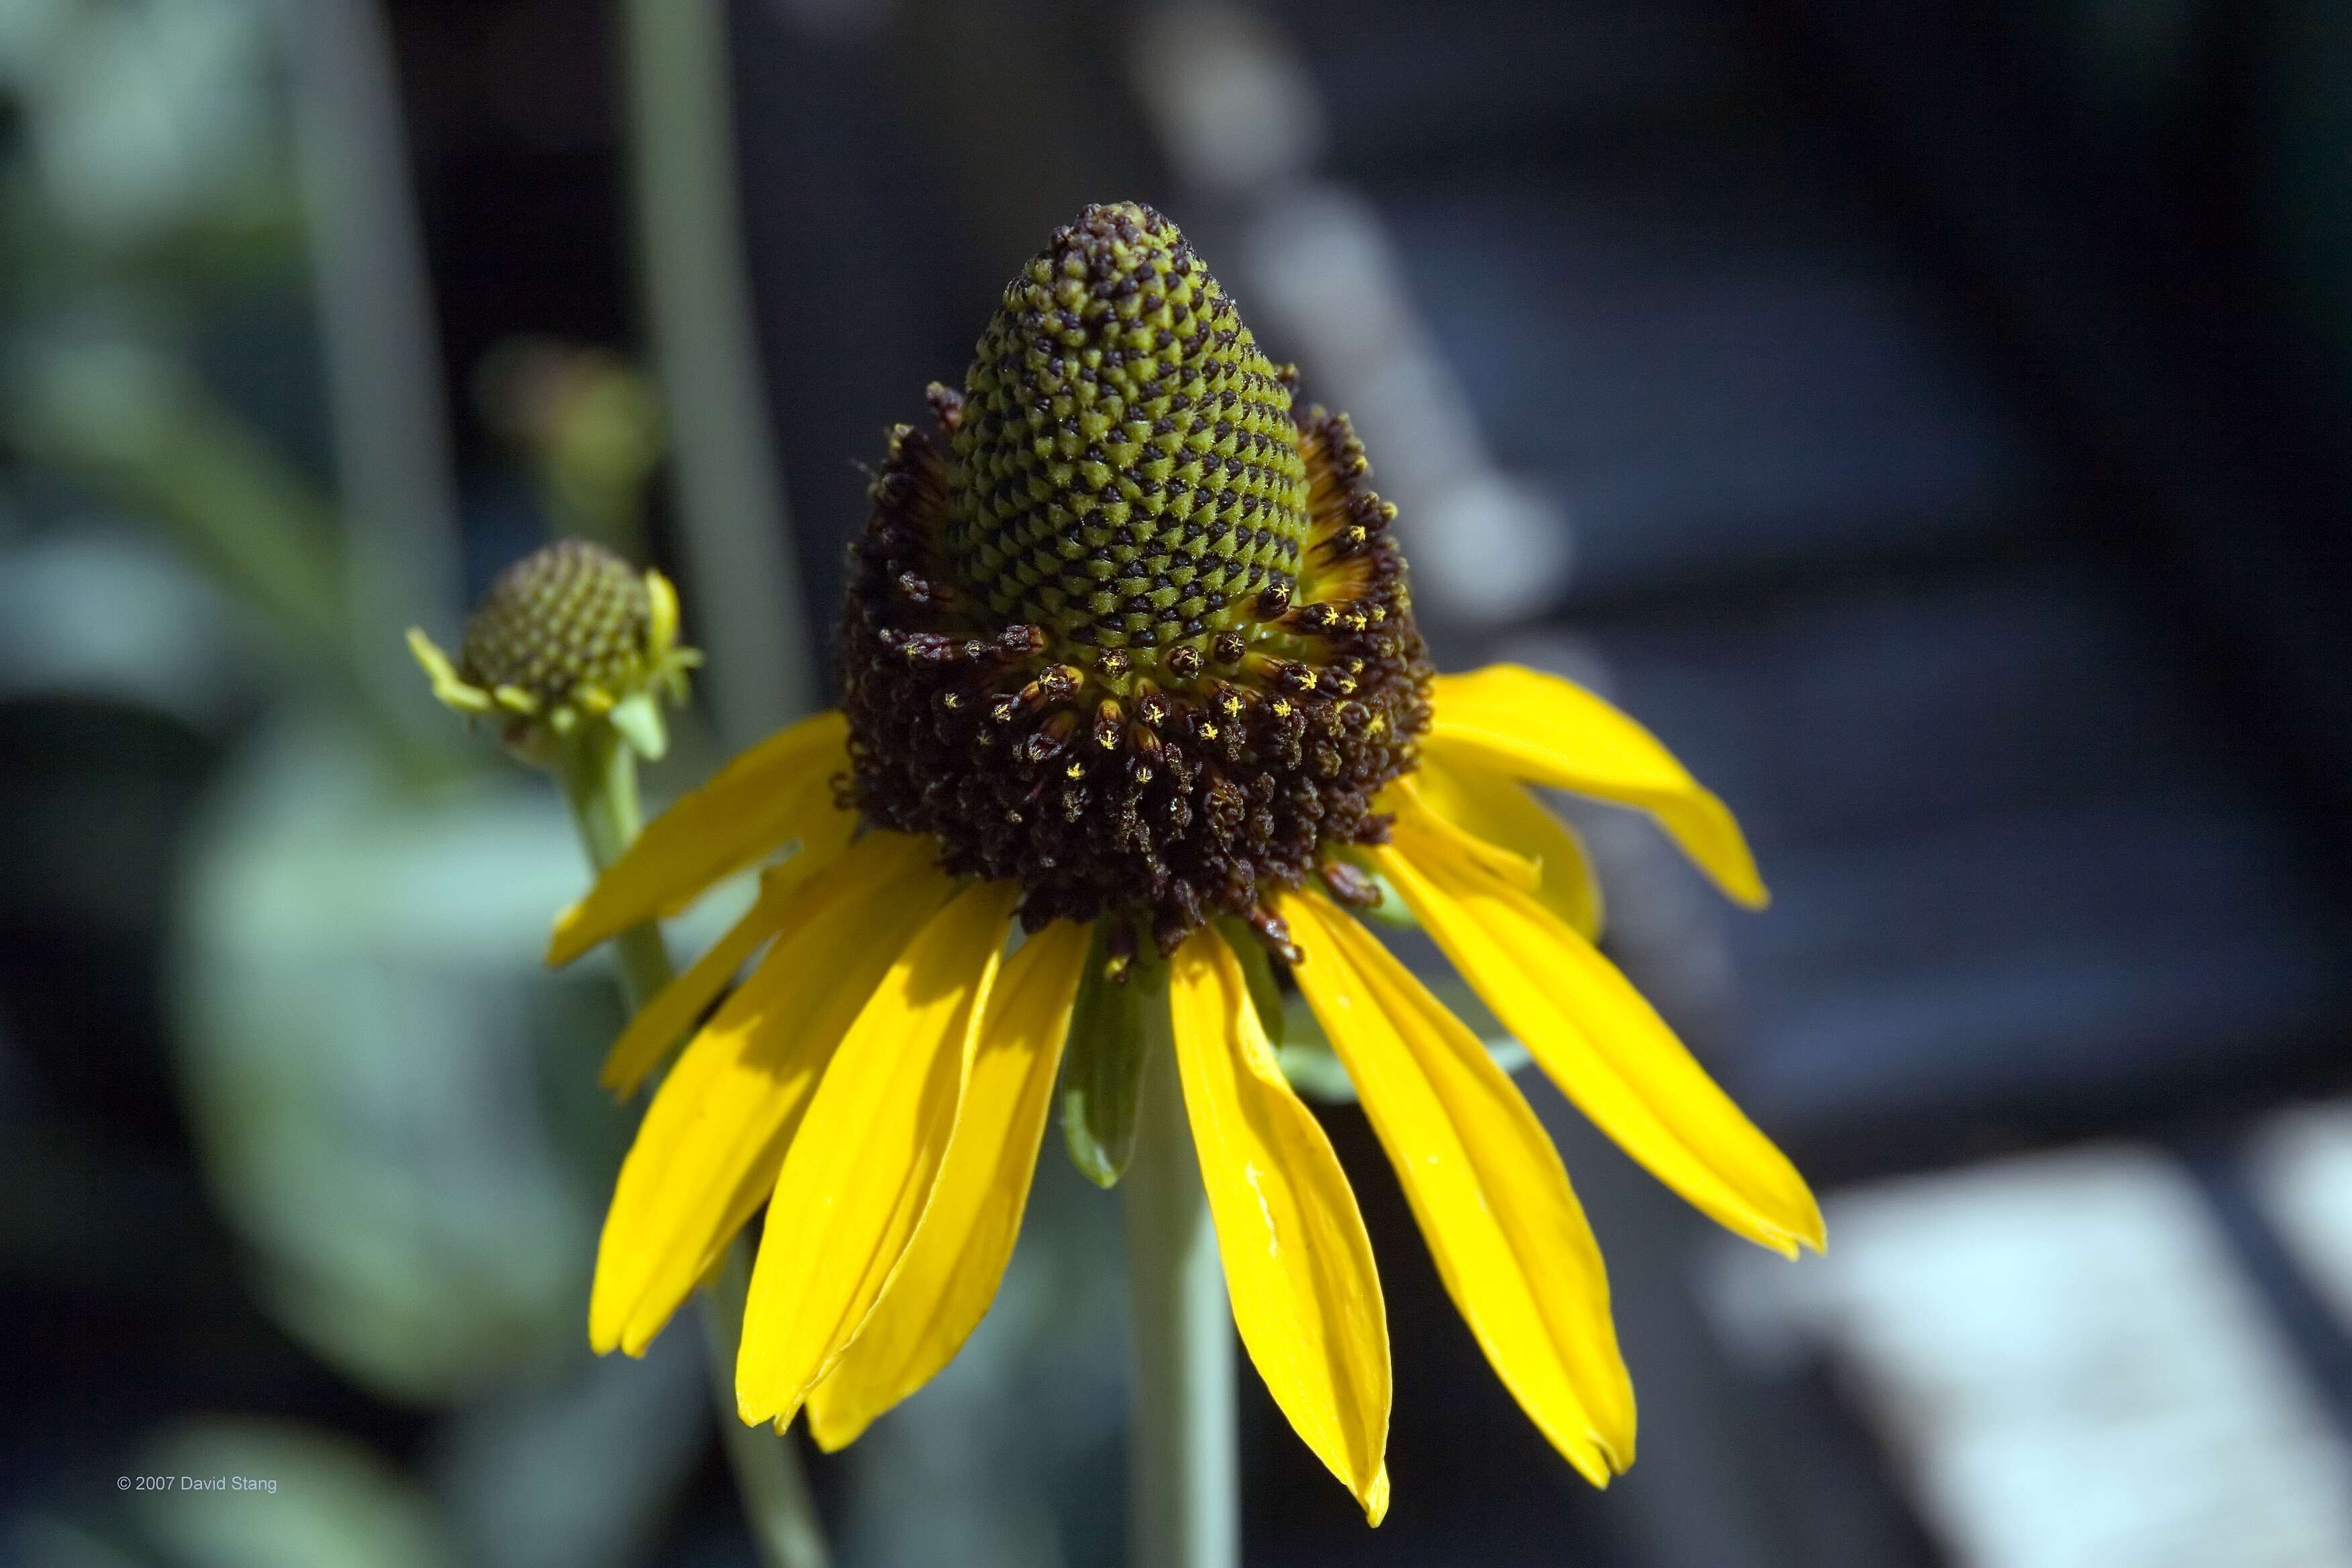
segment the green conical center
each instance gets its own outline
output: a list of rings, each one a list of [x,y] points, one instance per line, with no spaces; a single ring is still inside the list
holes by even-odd
[[[502,571],[465,628],[458,668],[467,679],[487,689],[511,685],[551,705],[565,702],[583,684],[615,689],[635,677],[644,661],[651,616],[650,595],[642,576],[616,552],[585,541],[567,538],[536,551]]]
[[[1271,586],[1292,588],[1307,531],[1307,483],[1287,387],[1174,225],[1146,205],[1089,206],[1009,284],[967,374],[964,414],[953,437],[948,544],[953,574],[999,617],[1041,625],[1060,642],[1153,649],[1210,635],[1239,618],[1247,599]]]

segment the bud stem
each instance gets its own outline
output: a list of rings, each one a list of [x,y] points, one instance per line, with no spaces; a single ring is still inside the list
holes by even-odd
[[[1130,1552],[1135,1568],[1236,1568],[1240,1561],[1234,1336],[1216,1239],[1179,1081],[1163,994],[1144,1012],[1164,1022],[1144,1042],[1147,1058],[1133,1158],[1122,1184],[1136,1367],[1130,1442]]]
[[[584,723],[558,745],[558,775],[592,868],[600,872],[617,859],[637,833],[641,818],[634,751],[611,725]],[[667,952],[657,927],[649,921],[623,931],[615,940],[625,1000],[632,1013],[641,1008],[673,978]]]
[[[739,1234],[727,1249],[719,1276],[704,1304],[706,1336],[719,1422],[761,1563],[767,1568],[829,1568],[830,1558],[797,1452],[790,1438],[760,1426],[745,1426],[735,1415],[734,1370],[751,1270],[750,1247]],[[592,867],[600,872],[614,861],[635,837],[641,819],[634,750],[609,724],[582,723],[559,743],[558,775]],[[616,940],[624,994],[632,1012],[641,1007],[673,978],[669,960],[658,926],[650,921],[622,931]]]

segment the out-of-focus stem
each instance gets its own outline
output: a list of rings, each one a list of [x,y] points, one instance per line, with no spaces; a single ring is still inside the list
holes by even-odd
[[[734,1370],[751,1270],[750,1247],[739,1235],[727,1250],[720,1278],[704,1299],[706,1340],[716,1398],[716,1413],[757,1550],[765,1568],[828,1568],[830,1558],[797,1452],[789,1439],[762,1427],[745,1426],[736,1416]],[[600,871],[618,858],[637,835],[640,813],[634,752],[619,735],[603,722],[590,722],[560,743],[558,776],[593,868]],[[641,1007],[672,978],[671,965],[657,925],[648,921],[625,931],[616,939],[623,988],[632,1012]]]
[[[772,449],[739,217],[724,7],[720,0],[622,0],[620,9],[628,92],[631,192],[646,322],[672,447],[674,495],[685,541],[684,572],[709,672],[705,679],[724,739],[741,745],[807,711],[818,698],[797,567],[791,554],[783,483]]]
[[[1130,1440],[1130,1560],[1136,1568],[1236,1568],[1240,1559],[1234,1336],[1217,1246],[1171,1046],[1163,1027],[1150,1040],[1134,1155],[1122,1181],[1136,1367]],[[1165,1002],[1146,1011],[1164,1019]]]
[[[179,363],[122,342],[58,347],[26,361],[25,389],[6,432],[27,456],[96,476],[131,504],[171,525],[198,562],[279,629],[308,665],[331,661],[338,677],[348,669],[352,648],[332,510],[252,428]]]
[[[456,606],[462,601],[457,518],[436,327],[422,237],[409,172],[390,41],[375,0],[279,0],[309,255],[320,329],[343,522],[343,567],[355,668],[373,700],[413,735],[439,735],[446,725],[416,680],[402,636],[421,605]]]
[[[428,774],[457,753],[446,723],[420,733],[404,724],[392,704],[414,694],[390,691],[364,678],[353,631],[333,509],[278,452],[181,364],[126,342],[101,342],[51,349],[25,358],[24,395],[6,409],[5,435],[28,457],[81,472],[172,530],[194,560],[257,612],[255,623],[288,665],[332,689],[380,732],[391,758]]]
[[[740,1234],[726,1249],[719,1279],[704,1301],[714,1401],[719,1425],[763,1561],[771,1568],[825,1568],[829,1556],[802,1468],[788,1441],[766,1427],[744,1425],[738,1417],[734,1372],[751,1269],[751,1247]]]

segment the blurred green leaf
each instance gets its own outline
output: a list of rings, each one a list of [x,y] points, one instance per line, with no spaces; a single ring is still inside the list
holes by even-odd
[[[19,544],[0,548],[0,694],[11,697],[95,697],[170,715],[201,734],[220,735],[250,696],[253,674],[247,640],[232,600],[159,539],[126,526],[93,524],[54,528]]]
[[[130,1463],[134,1474],[262,1483],[244,1489],[186,1489],[130,1494],[129,1504],[145,1536],[180,1568],[455,1568],[457,1558],[429,1500],[382,1458],[347,1439],[290,1424],[219,1419],[172,1426],[149,1440]]]
[[[562,988],[605,987],[593,960],[579,975],[546,976],[539,963],[551,913],[580,895],[587,877],[571,824],[542,780],[509,769],[431,791],[403,784],[362,731],[315,716],[268,731],[228,773],[190,848],[172,957],[180,1065],[207,1171],[224,1211],[251,1247],[254,1291],[288,1330],[349,1374],[393,1398],[452,1400],[520,1366],[558,1364],[582,1343],[589,1260],[610,1171],[582,1171],[551,1121],[534,1037]],[[688,942],[706,942],[743,900],[732,888],[683,922]],[[604,1043],[602,1034],[566,1040],[558,1073],[587,1082]],[[630,1112],[589,1100],[617,1130]]]
[[[568,822],[551,796],[508,779],[425,795],[387,784],[376,752],[345,728],[311,722],[278,732],[232,772],[190,857],[174,963],[182,1068],[211,1178],[226,1211],[254,1248],[255,1289],[289,1331],[348,1373],[389,1395],[424,1401],[454,1397],[509,1365],[567,1350],[578,1339],[597,1201],[567,1179],[543,1124],[530,1051],[530,996],[549,913],[577,895],[584,876]]]
[[[284,180],[270,125],[271,26],[264,0],[121,0],[103,5],[12,0],[0,9],[0,81],[22,105],[26,145],[43,196],[76,237],[91,246],[117,249],[143,245],[269,202],[272,187]]]
[[[100,479],[120,496],[173,525],[197,556],[315,656],[349,659],[346,601],[330,505],[232,410],[175,361],[125,336],[54,338],[21,347],[12,359],[6,428],[32,457]]]

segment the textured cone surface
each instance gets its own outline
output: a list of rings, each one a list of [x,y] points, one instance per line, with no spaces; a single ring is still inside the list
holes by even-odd
[[[1123,940],[1147,938],[1166,954],[1213,913],[1249,921],[1271,945],[1287,945],[1261,892],[1297,885],[1339,849],[1383,840],[1388,823],[1370,805],[1381,786],[1412,768],[1428,720],[1426,654],[1412,616],[1405,567],[1361,448],[1343,416],[1293,408],[1287,382],[1273,371],[1174,226],[1145,206],[1090,206],[1014,279],[966,377],[967,395],[932,387],[933,428],[898,426],[868,492],[873,510],[853,552],[837,668],[849,730],[849,791],[868,824],[934,838],[950,874],[1020,881],[1025,923],[1113,917]]]
[[[1224,628],[1243,596],[1294,584],[1307,531],[1307,483],[1287,386],[1176,227],[1147,205],[1090,206],[1010,282],[967,374],[963,419],[952,440],[949,551],[953,571],[997,616],[1039,625],[1064,643],[1147,649]]]
[[[583,685],[617,692],[640,671],[651,625],[651,600],[644,580],[626,561],[610,550],[585,541],[566,539],[542,548],[503,571],[465,628],[459,671],[467,680],[487,689],[512,685],[551,707],[564,702]]]

